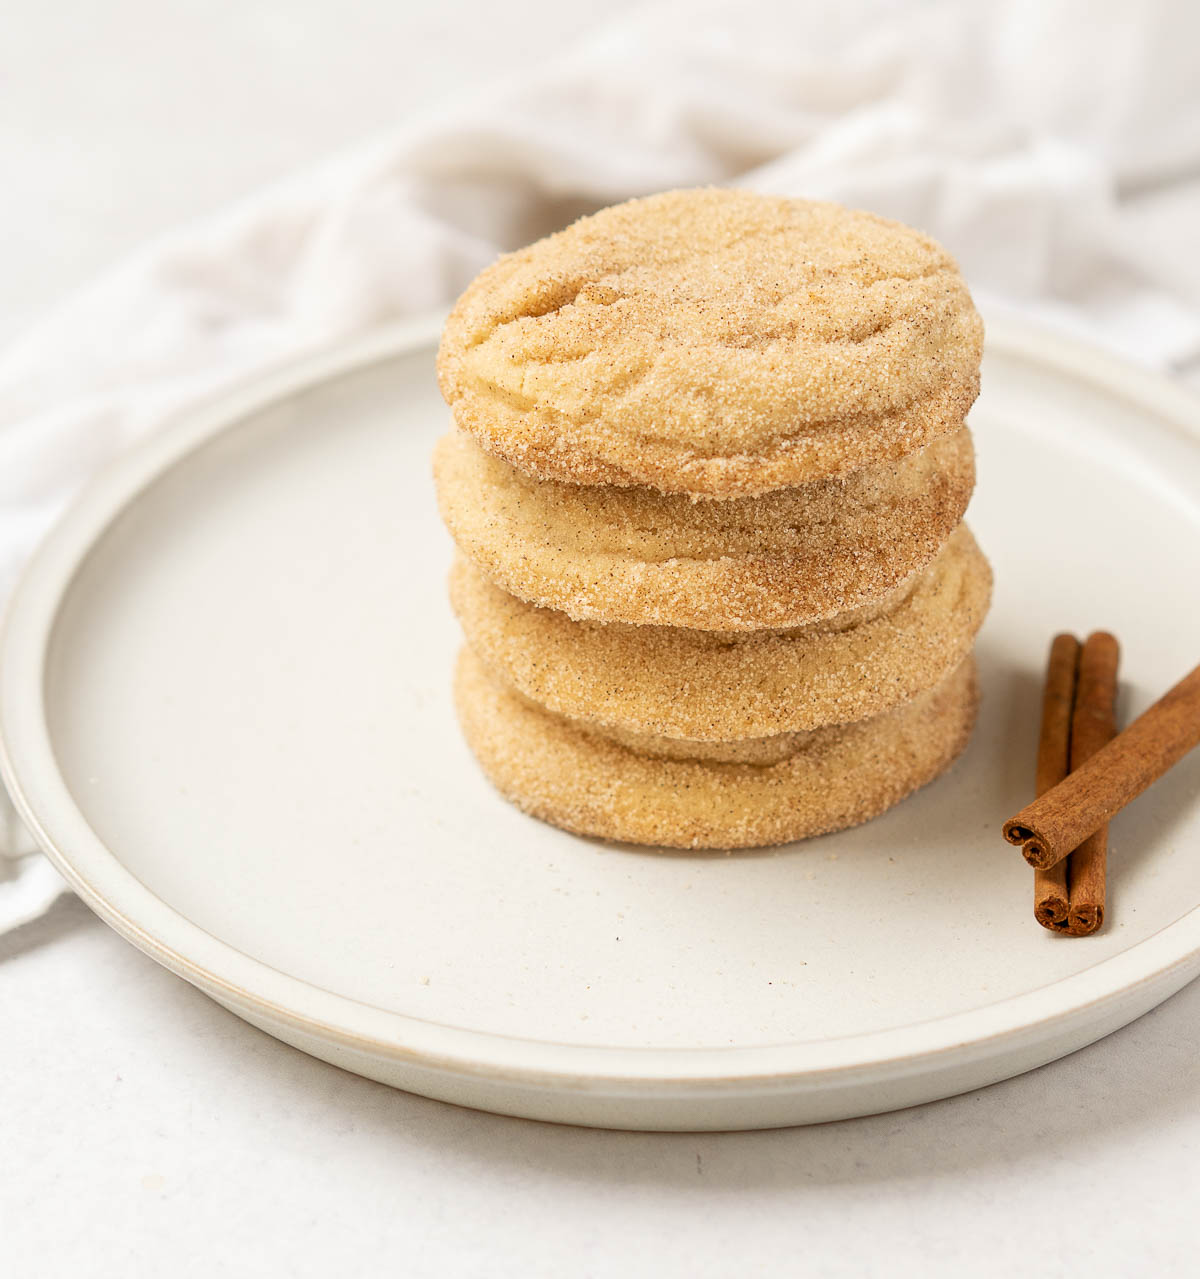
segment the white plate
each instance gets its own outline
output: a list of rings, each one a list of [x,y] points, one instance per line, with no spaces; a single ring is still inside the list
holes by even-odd
[[[762,853],[662,854],[575,838],[520,815],[491,792],[460,740],[447,691],[458,637],[443,592],[451,546],[437,521],[427,456],[447,420],[431,371],[435,325],[428,323],[289,368],[169,428],[123,458],[89,489],[32,563],[11,608],[0,671],[5,775],[40,843],[93,909],[135,944],[257,1026],[330,1062],[416,1092],[498,1112],[608,1127],[726,1129],[828,1120],[931,1100],[1024,1071],[1089,1043],[1159,1003],[1200,970],[1199,759],[1186,762],[1114,824],[1109,927],[1092,940],[1052,937],[1032,921],[1030,874],[999,825],[1029,797],[1041,668],[1052,631],[1112,627],[1124,640],[1125,715],[1132,715],[1198,660],[1192,594],[1200,576],[1200,412],[1184,392],[1065,341],[993,324],[975,426],[981,479],[970,520],[996,568],[996,602],[979,647],[986,702],[973,746],[950,774],[883,818],[853,831]]]

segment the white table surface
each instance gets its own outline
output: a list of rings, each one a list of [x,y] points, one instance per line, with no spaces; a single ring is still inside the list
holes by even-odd
[[[1200,1237],[1200,982],[1123,1031],[1071,1058],[983,1092],[879,1118],[773,1133],[671,1137],[582,1131],[486,1116],[394,1092],[307,1058],[251,1029],[123,943],[70,897],[43,920],[0,940],[0,1273],[16,1276],[268,1275],[547,1276],[1191,1274]],[[447,0],[432,8],[357,0],[250,0],[162,5],[148,0],[60,0],[7,7],[0,72],[0,173],[21,198],[0,200],[0,342],[138,242],[304,165],[429,101],[492,75],[502,57],[531,63],[621,4],[510,0],[502,6]],[[1143,195],[1127,212],[1200,305],[1200,256],[1194,253],[1200,185]]]

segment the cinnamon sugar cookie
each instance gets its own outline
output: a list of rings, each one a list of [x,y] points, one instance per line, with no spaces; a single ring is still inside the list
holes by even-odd
[[[717,630],[799,626],[862,606],[892,591],[934,558],[962,517],[974,485],[974,457],[969,432],[963,428],[899,459],[754,498],[698,502],[652,489],[577,485],[536,479],[482,450],[461,431],[442,438],[435,449],[434,468],[442,516],[461,550],[492,580],[519,598],[584,619]]]
[[[977,391],[983,328],[954,260],[930,238],[893,221],[826,203],[768,197],[743,191],[708,189],[669,192],[611,207],[500,260],[480,274],[459,300],[445,327],[438,360],[439,383],[458,423],[488,451],[541,478],[595,485],[648,485],[667,492],[724,498],[761,494],[900,457],[960,428]]]
[[[701,749],[694,758],[665,757],[643,739],[635,748],[533,705],[489,675],[469,650],[463,650],[456,675],[456,701],[464,735],[487,775],[504,796],[528,813],[573,832],[642,844],[691,848],[739,848],[781,843],[855,825],[874,817],[941,773],[966,745],[977,709],[977,687],[973,660],[969,658],[941,684],[892,711],[867,720],[792,736],[761,762],[715,762]],[[666,752],[679,750],[679,743],[665,742]]]
[[[748,632],[711,632],[680,628],[573,621],[563,613],[525,603],[496,587],[462,557],[451,573],[451,599],[470,646],[483,663],[530,700],[558,714],[627,732],[706,741],[763,738],[862,719],[886,711],[939,682],[966,657],[988,607],[992,574],[970,531],[962,524],[936,560],[898,590],[865,609],[802,628]]]

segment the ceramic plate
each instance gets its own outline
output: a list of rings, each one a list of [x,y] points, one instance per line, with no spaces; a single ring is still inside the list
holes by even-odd
[[[1031,874],[998,829],[1030,796],[1042,662],[1054,630],[1111,628],[1124,640],[1123,716],[1131,717],[1198,660],[1193,588],[1200,579],[1200,411],[1185,392],[1061,339],[993,323],[974,425],[980,482],[968,519],[996,569],[995,607],[978,643],[985,703],[971,748],[948,775],[880,819],[856,830],[772,850],[731,855],[665,853],[578,839],[523,816],[489,789],[459,738],[448,690],[458,638],[443,589],[452,548],[436,517],[428,453],[448,422],[433,377],[434,322],[293,365],[167,428],[123,458],[88,489],[30,566],[7,619],[0,687],[5,776],[41,845],[91,907],[132,942],[259,1028],[342,1067],[430,1097],[521,1116],[632,1129],[730,1129],[821,1121],[909,1105],[985,1085],[1081,1048],[1157,1004],[1200,971],[1200,759],[1188,760],[1113,824],[1109,925],[1082,941],[1047,934],[1032,921]]]

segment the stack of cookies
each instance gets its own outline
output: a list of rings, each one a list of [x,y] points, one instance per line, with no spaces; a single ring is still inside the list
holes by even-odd
[[[966,745],[978,705],[972,646],[990,599],[991,573],[962,518],[974,484],[974,454],[964,418],[977,393],[983,329],[954,261],[932,240],[901,225],[834,205],[707,189],[669,193],[609,208],[492,265],[472,283],[448,319],[439,355],[439,381],[459,429],[438,442],[434,468],[442,514],[459,548],[450,594],[466,635],[455,691],[465,737],[494,785],[523,810],[572,831],[643,844],[731,848],[777,843],[842,828],[872,818],[942,772]]]

